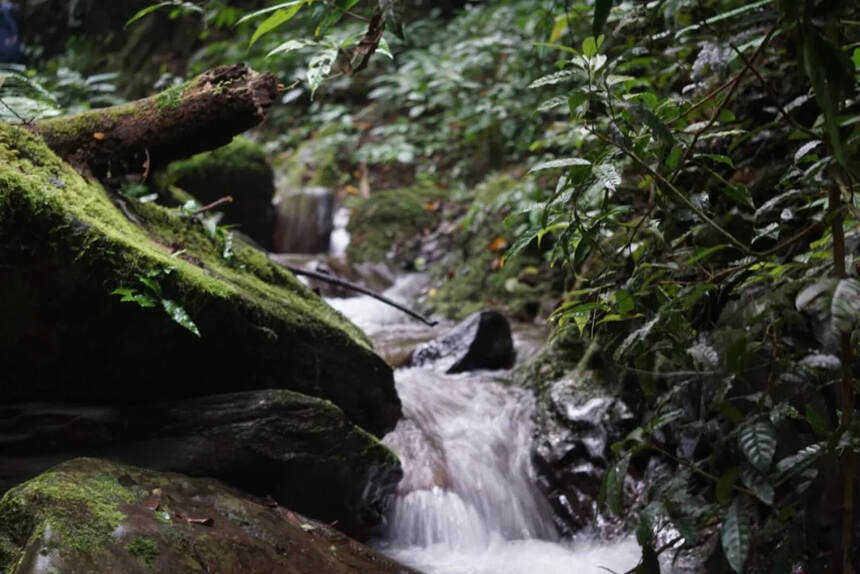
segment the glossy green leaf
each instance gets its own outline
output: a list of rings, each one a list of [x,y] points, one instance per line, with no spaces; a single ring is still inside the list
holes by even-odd
[[[768,478],[764,476],[757,471],[751,468],[744,468],[740,475],[743,485],[754,493],[757,498],[766,504],[772,505],[775,497],[775,491]]]
[[[757,423],[743,425],[739,430],[738,438],[740,449],[753,466],[760,471],[766,471],[771,465],[776,449],[776,435],[772,425],[768,422],[759,422]]]
[[[631,456],[627,454],[613,464],[609,469],[606,476],[605,481],[606,504],[610,511],[617,516],[620,516],[622,512],[623,492],[624,483],[626,478]]]
[[[199,337],[201,336],[197,327],[183,307],[171,300],[166,299],[162,299],[161,302],[163,308],[173,321],[194,334]]]
[[[730,567],[736,574],[742,574],[748,556],[750,545],[750,529],[742,499],[736,498],[724,514],[721,530],[721,540],[723,552]]]
[[[248,45],[254,45],[261,37],[287,22],[295,16],[305,3],[305,0],[300,0],[290,4],[289,7],[276,11],[259,25],[253,34]]]
[[[588,166],[592,163],[583,158],[573,157],[564,158],[538,163],[529,170],[530,173],[540,171],[551,169],[565,168],[575,166]]]

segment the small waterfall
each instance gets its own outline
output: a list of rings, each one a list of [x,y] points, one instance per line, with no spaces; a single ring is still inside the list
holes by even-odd
[[[481,371],[452,375],[415,367],[395,370],[396,387],[403,406],[404,419],[383,440],[402,460],[404,474],[388,517],[387,533],[378,547],[396,559],[427,574],[597,574],[609,571],[625,572],[636,565],[641,553],[632,538],[608,543],[585,538],[576,541],[559,540],[550,507],[536,485],[536,476],[532,464],[534,398],[528,391],[508,384],[506,371]],[[351,318],[374,339],[378,351],[402,338],[410,319],[366,296],[330,301],[332,305]],[[397,300],[409,301],[421,286],[420,276],[402,277],[385,294]],[[424,328],[425,338],[439,334],[438,326],[434,333]]]
[[[404,473],[390,523],[389,541],[393,547],[422,546],[440,543],[451,545],[486,545],[494,535],[510,540],[536,538],[555,540],[557,536],[550,509],[535,485],[536,478],[530,462],[533,400],[527,392],[492,381],[490,372],[449,376],[418,368],[399,370],[396,375],[397,390],[404,407],[404,420],[383,440],[403,459]]]

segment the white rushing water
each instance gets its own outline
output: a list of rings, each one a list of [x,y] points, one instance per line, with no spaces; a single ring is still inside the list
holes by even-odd
[[[604,543],[589,539],[573,541],[560,540],[552,518],[552,511],[536,485],[536,476],[531,461],[533,429],[534,398],[527,391],[507,384],[506,371],[482,371],[451,376],[427,368],[406,368],[395,371],[396,387],[403,406],[404,417],[384,440],[400,457],[405,472],[388,517],[387,535],[378,543],[381,550],[405,564],[429,574],[579,574],[625,572],[637,564],[641,551],[632,539]],[[359,297],[329,301],[364,329],[377,343],[385,344],[386,335],[411,319],[367,297]],[[403,277],[385,294],[396,300],[408,301],[420,283],[413,277]]]

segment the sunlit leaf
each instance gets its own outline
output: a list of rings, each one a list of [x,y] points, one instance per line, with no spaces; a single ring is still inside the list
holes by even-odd
[[[587,166],[592,164],[583,158],[571,157],[569,158],[564,158],[538,163],[530,169],[530,173],[550,169],[565,168],[575,166]]]
[[[192,321],[185,309],[175,302],[167,299],[162,299],[161,302],[163,308],[171,318],[175,322],[194,334],[199,337],[201,336],[196,324]]]

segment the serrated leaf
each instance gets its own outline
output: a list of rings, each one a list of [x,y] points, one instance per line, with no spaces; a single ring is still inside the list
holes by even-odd
[[[615,191],[617,186],[622,183],[622,179],[620,175],[613,165],[609,164],[602,164],[595,167],[593,171],[594,175],[602,184],[606,188],[612,191]]]
[[[557,107],[566,103],[569,101],[569,98],[565,96],[556,96],[543,102],[538,106],[537,111],[544,112]]]
[[[740,475],[742,483],[755,494],[755,496],[765,504],[772,505],[775,495],[774,487],[770,483],[767,478],[751,468],[744,468]]]
[[[564,158],[543,162],[537,164],[529,170],[529,173],[550,169],[563,168],[575,166],[588,166],[592,163],[583,158],[571,157],[569,158]]]
[[[645,340],[650,334],[650,333],[657,324],[660,318],[661,317],[657,316],[638,329],[630,333],[616,349],[613,356],[616,361],[620,361],[629,350],[630,350],[638,343]]]
[[[742,573],[749,552],[750,540],[749,524],[740,498],[736,498],[727,510],[724,516],[721,531],[721,541],[724,554],[732,570],[738,574]]]
[[[569,69],[544,76],[532,82],[528,87],[531,88],[536,88],[549,85],[554,85],[571,78],[578,74],[579,70]]]
[[[272,49],[266,56],[269,57],[281,53],[286,53],[307,47],[317,45],[317,42],[306,40],[289,40]]]
[[[171,318],[175,322],[199,337],[201,336],[199,330],[186,311],[177,303],[171,300],[163,299],[161,301],[163,308]]]
[[[740,428],[738,438],[740,449],[754,467],[763,472],[767,471],[771,464],[776,450],[776,437],[775,432],[771,424],[767,422],[760,422],[745,425]]]

